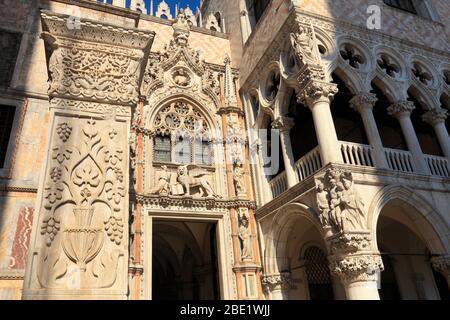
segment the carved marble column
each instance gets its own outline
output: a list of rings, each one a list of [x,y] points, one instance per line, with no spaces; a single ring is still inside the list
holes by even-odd
[[[399,122],[401,127],[409,150],[413,156],[416,169],[417,173],[429,174],[430,172],[423,153],[418,139],[410,117],[412,112],[415,108],[414,103],[410,101],[401,101],[391,105],[388,109],[388,113],[396,118]]]
[[[369,93],[361,93],[352,98],[350,102],[351,107],[360,113],[361,117],[363,121],[366,133],[370,144],[374,150],[373,155],[375,161],[375,165],[380,168],[388,168],[388,164],[386,158],[383,145],[373,113],[373,107],[375,106],[377,99],[375,94]]]
[[[443,256],[435,257],[431,259],[432,265],[435,270],[439,272],[446,278],[449,288],[450,290],[450,255],[447,255]]]
[[[340,279],[345,289],[346,295],[348,300],[378,300],[380,299],[378,291],[378,278],[383,267],[381,256],[376,253],[354,253],[356,254],[338,255],[334,255],[329,258],[330,264],[330,269],[332,274]]]
[[[322,163],[324,165],[331,163],[343,163],[343,159],[341,154],[338,140],[330,108],[330,100],[337,92],[337,86],[334,84],[318,81],[311,81],[299,95],[299,100],[308,107],[309,107],[312,112],[316,133],[321,155]]]
[[[450,140],[448,132],[446,127],[445,122],[448,116],[448,111],[444,109],[440,108],[438,109],[434,109],[430,110],[425,114],[423,116],[423,120],[433,126],[443,152],[446,157],[450,160]]]
[[[280,274],[266,275],[261,278],[262,286],[268,300],[289,300],[289,291],[291,287],[291,274],[288,272],[284,272]]]
[[[138,31],[104,24],[81,21],[80,30],[68,30],[66,24],[68,16],[42,11],[43,38],[51,55],[49,62],[50,83],[49,87],[50,109],[49,133],[47,143],[49,150],[37,199],[37,214],[34,221],[23,291],[23,299],[127,299],[128,279],[129,151],[128,140],[131,124],[131,109],[138,103],[139,83],[143,58],[150,49],[154,36],[153,32]]]
[[[367,216],[365,206],[355,184],[353,174],[349,171],[332,166],[326,173],[316,177],[316,203],[318,214],[318,219],[322,225],[330,254],[328,258],[331,273],[339,278],[345,289],[348,300],[361,299],[375,300],[379,299],[377,285],[377,276],[383,269],[382,261],[378,252],[371,251],[371,235],[367,225]]]
[[[294,123],[293,119],[286,117],[278,117],[272,124],[272,128],[279,130],[280,134],[281,147],[282,151],[284,164],[287,178],[288,189],[299,183],[294,169],[295,163],[292,148],[291,140],[290,135],[290,131],[293,127]]]

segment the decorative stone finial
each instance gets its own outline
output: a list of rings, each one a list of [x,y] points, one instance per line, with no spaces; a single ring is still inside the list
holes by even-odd
[[[179,13],[172,26],[174,30],[174,36],[176,43],[183,46],[187,45],[190,33],[190,27],[184,11],[184,9],[180,9]]]

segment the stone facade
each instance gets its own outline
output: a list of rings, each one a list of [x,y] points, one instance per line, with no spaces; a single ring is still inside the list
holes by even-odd
[[[381,298],[428,299],[446,298],[449,283],[450,219],[448,215],[450,175],[450,143],[447,118],[450,99],[449,6],[446,0],[428,0],[412,14],[387,5],[385,1],[271,0],[261,9],[252,0],[201,1],[200,8],[170,8],[165,1],[131,1],[129,10],[121,0],[108,4],[90,0],[16,1],[0,0],[2,52],[0,106],[14,107],[15,113],[0,175],[0,299],[150,299],[154,298],[215,299],[377,299]],[[368,6],[375,5],[382,11],[379,30],[367,29]],[[266,148],[271,144],[277,146],[270,154],[280,169],[269,173]],[[396,128],[404,139],[395,145],[386,136]],[[355,140],[354,120],[366,139]],[[397,124],[388,132],[380,118]],[[336,107],[336,102],[348,108],[344,117]],[[425,144],[435,147],[430,154]],[[343,129],[353,132],[343,137]],[[312,140],[315,147],[304,147]]]

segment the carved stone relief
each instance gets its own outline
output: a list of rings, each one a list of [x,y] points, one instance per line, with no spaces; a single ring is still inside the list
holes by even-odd
[[[40,212],[40,236],[45,244],[38,252],[38,264],[42,266],[42,271],[36,274],[42,288],[66,289],[70,279],[69,270],[78,270],[81,281],[80,286],[89,282],[89,288],[113,288],[125,265],[119,266],[120,259],[126,256],[126,231],[124,230],[127,187],[125,176],[127,161],[124,152],[126,144],[116,133],[122,125],[125,130],[125,123],[121,125],[111,120],[73,119],[57,117],[51,155],[44,190],[43,207]],[[54,267],[45,269],[44,265],[51,265]]]
[[[160,170],[156,171],[157,181],[155,187],[151,189],[150,194],[164,195],[169,196],[219,199],[223,197],[217,194],[209,181],[207,177],[211,174],[203,169],[195,165],[188,165],[178,166],[177,172],[169,171],[167,166],[163,165]]]
[[[324,176],[316,179],[317,194],[316,192],[317,207],[320,214],[319,218],[324,228],[331,228],[336,233],[342,232],[367,230],[367,225],[364,205],[354,185],[352,173],[348,171],[344,171],[337,169],[329,169]]]

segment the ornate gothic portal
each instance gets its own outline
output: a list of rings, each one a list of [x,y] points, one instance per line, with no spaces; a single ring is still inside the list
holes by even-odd
[[[133,120],[132,135],[132,167],[136,191],[136,203],[133,211],[132,240],[130,249],[131,291],[133,296],[149,299],[193,299],[259,298],[259,294],[256,232],[253,211],[255,205],[250,199],[249,166],[245,161],[246,143],[243,122],[243,113],[237,103],[235,82],[236,72],[232,70],[229,57],[224,57],[224,65],[213,65],[204,62],[198,52],[189,46],[190,28],[184,14],[180,13],[173,26],[173,40],[160,52],[151,54],[144,74],[143,97]]]

